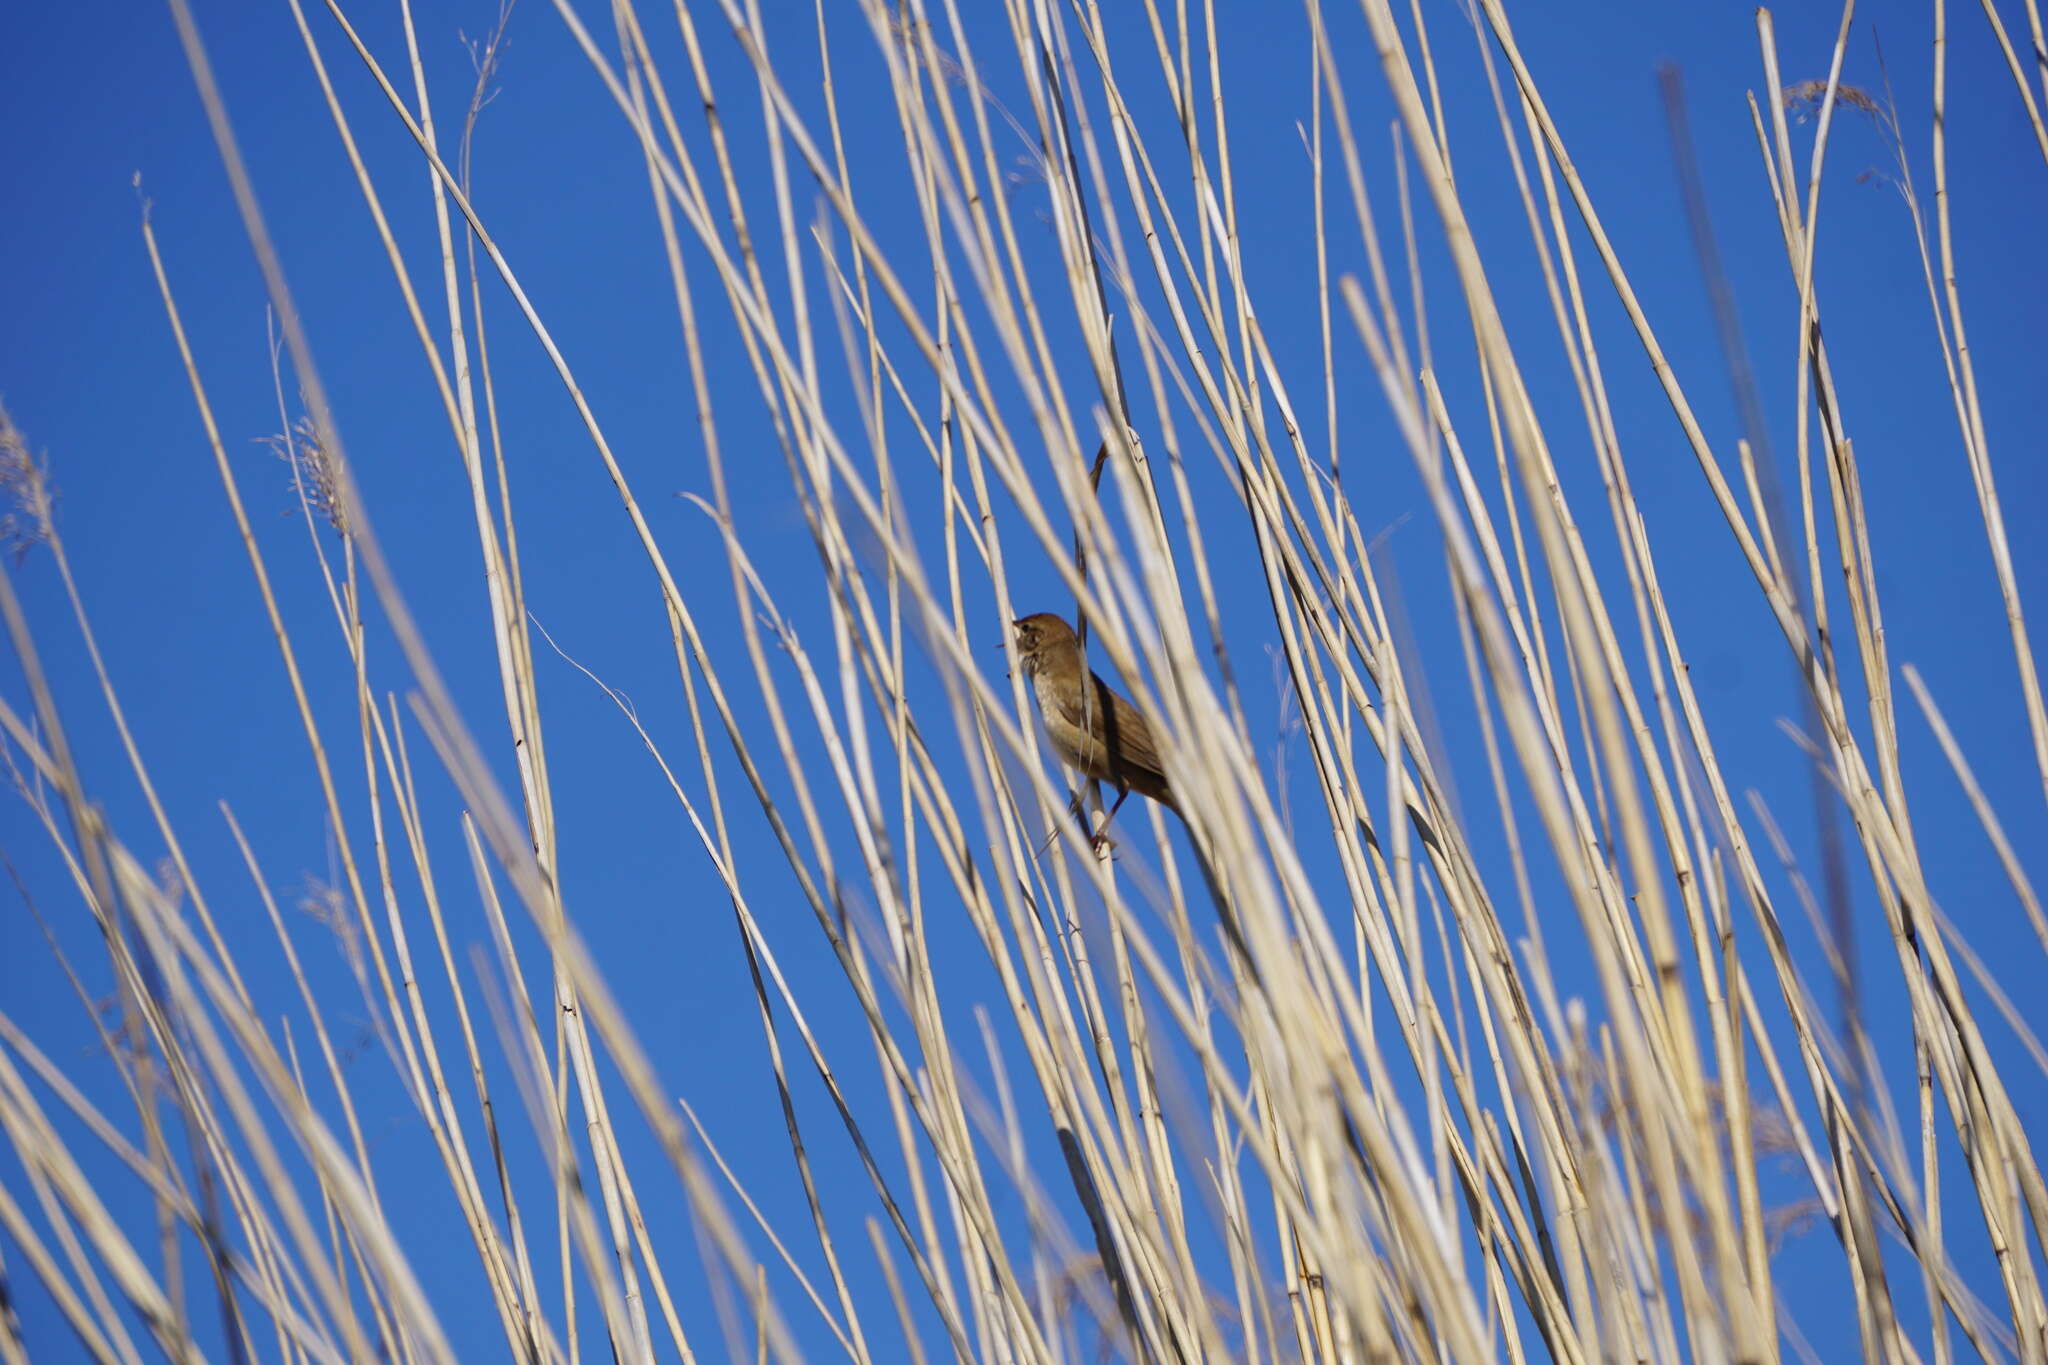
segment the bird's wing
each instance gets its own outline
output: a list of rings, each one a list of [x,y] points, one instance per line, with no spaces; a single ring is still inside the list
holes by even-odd
[[[1148,722],[1134,705],[1116,693],[1098,678],[1093,678],[1095,694],[1101,718],[1100,722],[1119,781],[1155,799],[1166,790],[1166,775]]]

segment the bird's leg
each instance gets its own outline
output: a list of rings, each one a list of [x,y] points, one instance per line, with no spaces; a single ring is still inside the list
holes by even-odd
[[[1078,789],[1072,796],[1068,805],[1067,814],[1073,817],[1079,823],[1084,834],[1089,834],[1084,815],[1084,792]],[[1054,826],[1034,856],[1042,857],[1057,837],[1057,825]],[[1092,844],[1096,836],[1090,835]]]
[[[1091,844],[1099,855],[1105,847],[1115,848],[1115,841],[1109,839],[1107,831],[1121,806],[1128,797],[1131,790],[1127,785],[1119,788],[1118,796],[1107,813],[1101,830],[1091,836]]]

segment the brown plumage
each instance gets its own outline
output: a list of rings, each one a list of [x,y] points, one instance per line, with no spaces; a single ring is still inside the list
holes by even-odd
[[[1111,783],[1119,792],[1110,817],[1132,790],[1179,813],[1147,721],[1136,707],[1088,670],[1082,644],[1064,618],[1041,612],[1013,622],[1019,662],[1033,689],[1050,742],[1063,762],[1090,778]]]

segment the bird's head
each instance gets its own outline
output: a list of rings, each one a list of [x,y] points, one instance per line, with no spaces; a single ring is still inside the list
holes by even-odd
[[[1016,649],[1020,664],[1027,676],[1034,676],[1050,662],[1062,654],[1078,649],[1078,640],[1072,628],[1059,616],[1048,613],[1037,613],[1012,622]]]

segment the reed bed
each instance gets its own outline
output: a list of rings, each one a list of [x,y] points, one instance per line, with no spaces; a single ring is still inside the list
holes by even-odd
[[[282,871],[236,815],[164,802],[68,557],[47,471],[9,420],[6,470],[31,560],[0,572],[0,606],[19,666],[0,708],[18,801],[65,871],[7,914],[7,953],[56,952],[102,1042],[85,1060],[39,1045],[40,1020],[0,1010],[0,1360],[259,1360],[1674,1361],[2048,1359],[2043,1179],[2026,1120],[2045,1060],[2031,1029],[2040,961],[1972,951],[1979,915],[2048,927],[2028,876],[2040,808],[1994,809],[1941,707],[1998,706],[2048,791],[2048,725],[1965,322],[1948,183],[1947,101],[2016,102],[2048,155],[2025,38],[1985,5],[2013,83],[1952,90],[1938,0],[1931,120],[1908,128],[1886,93],[1843,80],[1852,27],[1784,72],[1770,13],[1759,11],[1751,131],[1786,267],[1777,294],[1740,300],[1787,344],[1749,364],[1675,84],[1669,167],[1728,350],[1722,370],[1678,372],[1501,5],[1305,7],[1305,202],[1247,201],[1232,62],[1209,7],[852,5],[766,14],[752,0],[523,9],[519,33],[580,50],[646,173],[591,212],[649,217],[661,233],[680,356],[672,410],[699,544],[680,556],[663,469],[616,445],[578,379],[606,357],[566,353],[491,230],[489,169],[473,157],[511,12],[477,42],[475,89],[432,89],[410,9],[402,54],[374,51],[343,4],[288,1],[304,47],[279,69],[320,91],[398,287],[389,345],[417,345],[468,486],[484,635],[444,639],[415,619],[367,498],[279,255],[191,11],[172,6],[277,317],[279,452],[310,535],[284,541],[250,509],[251,468],[209,403],[210,358],[182,321],[197,282],[140,230],[296,716],[334,860],[312,923],[273,895]],[[1816,283],[1827,147],[1850,117],[1890,147],[1929,315],[1897,363],[1944,365],[1956,425],[1937,477],[1970,480],[2009,632],[2004,671],[1946,698],[1886,646],[1879,545]],[[638,1031],[601,900],[581,896],[562,826],[606,794],[560,779],[546,695],[602,688],[635,761],[658,769],[693,870],[677,974],[743,973],[757,1007],[760,1071],[742,1093],[675,1093],[685,1040]],[[637,554],[644,629],[673,648],[667,695],[629,698],[530,611],[532,504],[493,361],[538,346],[581,419],[586,448],[547,454],[608,481]],[[1154,723],[1184,819],[1135,800],[1093,841],[1113,791],[1073,791],[993,646],[1015,616],[1061,610]],[[1761,800],[1696,687],[1676,593],[1711,558],[1734,577],[1753,667],[1781,672],[1797,820]],[[1457,652],[1426,670],[1386,555],[1375,471],[1396,465],[1422,494],[1408,537],[1441,569]],[[1975,828],[1997,900],[1945,905],[1914,831],[1937,804]],[[427,1173],[398,1180],[358,1092],[397,1085]],[[1645,516],[1635,491],[1646,463],[1683,458],[1696,536]],[[1477,200],[1452,169],[1451,129],[1509,163],[1518,195]],[[1653,431],[1617,418],[1609,378],[1647,363],[1669,411]],[[38,642],[80,632],[98,692],[46,683]],[[118,730],[128,770],[85,771],[65,738],[85,714]],[[733,1150],[734,1107],[776,1105],[781,1151]],[[487,637],[497,696],[461,696],[442,669]],[[1298,259],[1247,259],[1243,221],[1298,223]],[[427,195],[436,239],[427,269],[393,221],[399,197]],[[14,583],[54,572],[72,616],[29,620]],[[410,164],[371,164],[363,130],[400,124]],[[1502,306],[1506,271],[1539,281],[1548,314]],[[247,880],[201,878],[199,844],[235,850]],[[1447,85],[1435,61],[1455,43],[1489,83]],[[748,520],[766,482],[791,514],[772,536]],[[1902,733],[1939,744],[1948,768],[1902,763]],[[1391,100],[1393,141],[1352,111]]]

